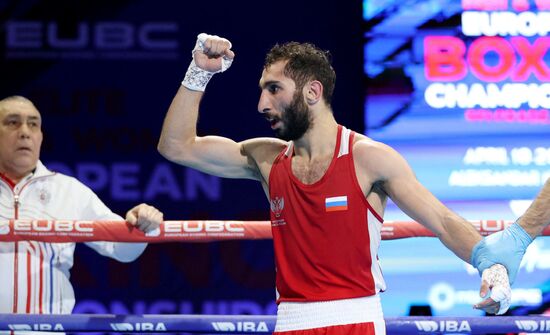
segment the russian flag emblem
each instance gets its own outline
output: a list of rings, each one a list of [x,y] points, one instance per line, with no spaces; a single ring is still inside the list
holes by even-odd
[[[339,196],[337,197],[330,197],[325,199],[325,206],[326,212],[341,211],[347,210],[348,209],[347,196]]]

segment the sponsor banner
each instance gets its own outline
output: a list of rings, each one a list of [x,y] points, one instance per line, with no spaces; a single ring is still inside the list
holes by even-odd
[[[59,243],[64,242],[110,241],[123,242],[171,242],[175,241],[202,242],[225,240],[238,240],[267,239],[271,238],[271,228],[269,223],[264,221],[165,221],[155,230],[146,234],[124,221],[92,221],[70,220],[21,220],[0,221],[0,241],[13,241],[30,240]]]
[[[69,331],[107,331],[130,332],[163,332],[236,333],[271,333],[274,329],[276,315],[241,316],[215,315],[86,315],[82,314],[68,315],[20,315],[0,314],[0,330],[46,330]],[[388,334],[426,334],[443,333],[466,334],[535,332],[544,332],[550,330],[550,317],[500,317],[496,318],[478,317],[407,317],[385,318]]]
[[[441,201],[509,201],[533,198],[550,175],[549,142],[550,106],[550,9],[547,1],[469,0],[460,1],[446,0],[430,2],[433,6],[427,6],[424,0],[413,5],[391,1],[364,0],[364,71],[368,85],[365,92],[365,131],[369,137],[387,144],[402,154],[414,171],[419,181]],[[510,211],[505,209],[493,216],[507,220]],[[473,218],[491,218],[480,210]]]
[[[100,241],[131,242],[147,242],[154,243],[179,241],[196,242],[205,242],[223,240],[243,240],[272,239],[271,229],[272,223],[268,221],[217,221],[211,220],[165,221],[156,229],[146,234],[124,221],[94,221],[72,220],[21,220],[0,221],[0,241],[12,241],[31,240],[47,242],[77,242]],[[414,237],[435,237],[435,234],[425,227],[415,221],[386,221],[381,231],[382,239],[387,240]],[[502,230],[509,226],[514,221],[500,220],[478,220],[469,222],[484,236]],[[550,235],[550,226],[543,231],[543,235]]]
[[[22,315],[0,314],[0,331],[8,330],[61,331],[73,332],[78,331],[129,332],[151,333],[166,332],[229,333],[249,333],[260,334],[273,332],[275,327],[275,315],[244,316],[204,315],[89,315],[82,314],[64,315],[38,315],[34,314]]]

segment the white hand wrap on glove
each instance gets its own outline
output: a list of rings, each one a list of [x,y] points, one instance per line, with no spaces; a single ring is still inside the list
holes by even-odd
[[[482,281],[486,281],[492,288],[490,292],[490,298],[496,302],[500,302],[500,308],[496,314],[499,315],[503,314],[507,311],[510,306],[511,302],[511,288],[509,282],[506,268],[500,264],[496,264],[487,269],[483,271],[482,276]]]
[[[220,38],[219,36],[202,33],[197,36],[197,40],[194,48],[192,52],[193,59],[189,66],[182,84],[184,86],[191,90],[200,91],[204,92],[209,81],[215,73],[223,72],[231,66],[233,59],[229,59],[226,55],[221,57],[221,69],[214,72],[210,72],[202,69],[195,64],[195,52],[204,52],[204,44],[208,38]],[[229,44],[231,49],[231,43],[226,40]]]

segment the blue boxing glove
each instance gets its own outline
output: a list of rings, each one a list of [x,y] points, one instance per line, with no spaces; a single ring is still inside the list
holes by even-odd
[[[495,264],[501,264],[507,269],[511,285],[513,284],[525,251],[533,239],[520,225],[516,222],[504,230],[490,235],[486,237],[475,245],[472,250],[471,260],[471,264],[482,274],[484,270]]]

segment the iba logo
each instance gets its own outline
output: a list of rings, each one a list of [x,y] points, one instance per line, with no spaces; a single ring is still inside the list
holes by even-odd
[[[232,332],[236,331],[243,332],[269,332],[268,326],[267,326],[266,322],[258,322],[258,323],[251,321],[247,321],[243,322],[212,322],[212,326],[216,331],[225,332],[231,331]]]
[[[59,323],[52,324],[48,323],[35,323],[33,324],[8,324],[8,328],[13,331],[64,331],[63,325]]]
[[[151,322],[138,322],[136,323],[110,323],[111,328],[115,331],[122,332],[147,331],[167,331],[166,325],[162,322],[155,323]]]
[[[550,331],[550,320],[534,321],[536,320],[517,320],[515,321],[517,328],[518,326],[519,330],[531,332],[532,331],[536,331],[540,332],[545,331]]]
[[[419,331],[429,333],[438,332],[447,332],[458,333],[462,332],[469,333],[471,332],[471,328],[468,321],[444,320],[438,322],[434,321],[415,321],[416,326]]]

